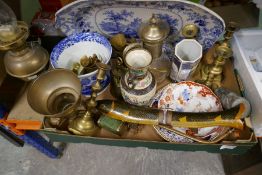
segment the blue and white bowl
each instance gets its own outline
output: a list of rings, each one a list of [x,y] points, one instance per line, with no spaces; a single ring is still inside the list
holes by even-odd
[[[102,58],[102,62],[106,64],[108,63],[111,57],[112,52],[112,48],[110,43],[103,35],[93,32],[88,33],[83,33],[73,34],[67,37],[61,41],[54,47],[50,56],[50,62],[53,68],[61,68],[72,69],[72,65],[76,62],[80,62],[80,58],[84,56],[91,56],[95,54]],[[82,94],[86,96],[91,96],[91,88],[92,84],[96,81],[96,76],[97,70],[90,73],[78,76],[81,82],[82,88]],[[105,78],[102,82],[102,91],[109,85],[110,81],[110,73],[108,72]]]

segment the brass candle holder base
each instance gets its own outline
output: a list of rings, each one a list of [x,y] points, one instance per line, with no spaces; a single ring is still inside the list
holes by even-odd
[[[95,134],[97,132],[98,128],[94,122],[92,118],[91,114],[88,110],[83,116],[76,118],[69,123],[68,130],[73,133],[77,135],[80,135],[91,136]]]

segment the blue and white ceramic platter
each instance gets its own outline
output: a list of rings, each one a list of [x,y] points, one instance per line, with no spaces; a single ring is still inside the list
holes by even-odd
[[[105,37],[97,33],[91,32],[89,33],[85,33],[73,34],[67,37],[58,43],[53,49],[50,56],[50,62],[53,68],[59,68],[72,69],[72,65],[76,62],[80,62],[80,58],[84,56],[91,56],[94,54],[101,58],[103,63],[107,64],[111,57],[112,52],[112,48],[109,41]],[[81,82],[82,88],[82,94],[87,96],[91,95],[91,86],[96,80],[96,76],[97,70],[90,73],[78,76]],[[110,76],[109,71],[104,80],[101,82],[102,86],[102,91],[109,85],[110,81]]]
[[[167,42],[173,46],[183,38],[180,31],[183,26],[187,24],[196,24],[199,28],[199,34],[196,38],[203,47],[204,51],[211,47],[224,31],[225,25],[223,19],[215,13],[204,6],[186,1],[175,0],[169,1],[114,1],[98,0],[94,1],[84,0],[79,0],[64,7],[56,13],[56,27],[60,29],[66,36],[75,33],[94,31],[101,33],[107,36],[111,36],[120,33],[124,33],[126,36],[138,38],[137,30],[141,23],[146,21],[151,17],[153,13],[158,15],[162,19],[166,20],[169,24],[171,29]]]

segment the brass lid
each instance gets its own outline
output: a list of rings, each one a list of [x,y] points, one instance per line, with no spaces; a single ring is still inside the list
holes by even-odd
[[[158,18],[157,18],[155,14],[154,13],[147,23],[141,25],[139,29],[139,37],[145,42],[158,42],[162,41],[168,36],[170,29],[170,28],[167,22],[162,20]]]

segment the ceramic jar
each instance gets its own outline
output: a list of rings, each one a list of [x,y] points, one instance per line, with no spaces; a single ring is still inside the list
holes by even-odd
[[[121,93],[123,97],[124,100],[129,103],[132,104],[139,106],[147,106],[149,102],[156,92],[156,82],[154,77],[148,69],[148,68],[152,61],[152,56],[149,51],[146,50],[142,48],[134,48],[136,49],[132,49],[125,54],[124,58],[124,62],[128,68],[128,70],[121,78],[120,85]]]

